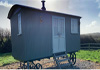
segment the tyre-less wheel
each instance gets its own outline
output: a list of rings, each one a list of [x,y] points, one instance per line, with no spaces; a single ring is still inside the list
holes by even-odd
[[[71,53],[70,56],[70,60],[73,66],[76,62],[76,54],[75,53]]]
[[[30,65],[30,69],[35,69],[36,68],[34,62],[31,62]]]
[[[35,65],[36,69],[42,69],[42,65],[39,63],[38,63]]]

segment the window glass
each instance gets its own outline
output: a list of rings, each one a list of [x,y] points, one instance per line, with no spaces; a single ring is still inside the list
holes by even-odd
[[[59,34],[63,36],[64,36],[64,19],[59,19]]]
[[[21,25],[21,13],[19,13],[18,16],[18,35],[22,34]]]
[[[56,17],[55,19],[54,23],[55,21],[54,26],[54,36],[57,36],[58,32],[58,19]]]
[[[73,18],[71,20],[71,33],[78,33],[78,20]]]

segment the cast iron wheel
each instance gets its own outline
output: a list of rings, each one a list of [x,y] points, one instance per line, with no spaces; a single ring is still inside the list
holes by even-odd
[[[70,60],[73,66],[76,62],[76,54],[75,53],[71,53],[70,56]]]
[[[36,69],[42,69],[42,65],[39,63],[38,63],[35,65]]]
[[[36,68],[34,62],[31,62],[30,65],[30,69],[35,69]]]
[[[26,66],[24,62],[21,62],[21,69],[27,69],[27,64]]]
[[[23,69],[24,69],[24,63],[22,62],[20,62],[20,68]]]

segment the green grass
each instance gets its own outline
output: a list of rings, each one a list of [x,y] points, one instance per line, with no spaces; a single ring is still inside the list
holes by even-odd
[[[76,54],[77,58],[87,60],[95,62],[99,62],[100,64],[100,49],[98,50],[81,50],[78,52],[76,52]]]
[[[77,52],[76,53],[77,58],[91,61],[95,62],[99,62],[100,64],[100,49],[98,50],[81,50]],[[0,66],[1,66],[12,63],[17,62],[18,62],[20,61],[16,60],[13,58],[11,53],[3,53],[5,54],[0,53]]]
[[[0,53],[0,66],[1,66],[12,63],[17,62],[19,61],[17,60],[16,60],[12,57],[11,53],[2,53],[4,54]]]

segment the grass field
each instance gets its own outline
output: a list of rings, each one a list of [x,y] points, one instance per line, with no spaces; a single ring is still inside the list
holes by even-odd
[[[80,59],[89,60],[95,62],[99,62],[100,64],[100,49],[98,50],[81,50],[75,54],[78,56],[76,57]]]
[[[19,62],[13,58],[11,54],[12,53],[7,53],[1,54],[0,52],[0,66],[1,66],[15,62]]]
[[[99,62],[100,64],[100,50],[79,50],[81,51],[77,52],[76,53],[77,58],[81,59],[88,60],[96,62]],[[11,53],[6,53],[4,54],[0,54],[0,66],[1,66],[12,63],[17,62],[19,61],[17,60],[16,60],[12,57]]]

